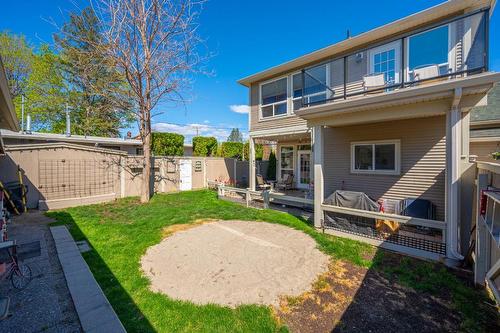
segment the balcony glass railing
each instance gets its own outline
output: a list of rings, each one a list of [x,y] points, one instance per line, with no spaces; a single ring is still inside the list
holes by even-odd
[[[488,9],[475,12],[415,31],[339,58],[333,59],[305,69],[292,77],[294,110],[305,107],[346,99],[358,96],[381,93],[418,85],[461,77],[486,71],[488,62]]]

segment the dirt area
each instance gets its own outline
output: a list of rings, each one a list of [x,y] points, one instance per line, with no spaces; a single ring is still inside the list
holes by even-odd
[[[0,322],[0,332],[82,332],[81,328],[57,255],[54,243],[48,225],[52,220],[37,212],[30,212],[14,218],[12,224],[9,225],[9,239],[16,240],[18,244],[40,241],[41,249],[41,255],[24,261],[31,267],[33,274],[33,279],[26,289],[20,291],[13,288],[9,280],[0,280],[0,295],[10,297],[11,302],[10,309],[11,316]]]
[[[434,294],[405,287],[379,270],[363,268],[341,260],[336,260],[330,264],[328,272],[322,274],[314,284],[312,290],[297,297],[282,297],[280,305],[275,314],[278,319],[289,327],[291,332],[385,332],[455,332],[460,331],[461,320],[460,316],[454,308],[449,294],[445,291]],[[399,260],[401,256],[386,252],[384,260],[388,266]],[[494,328],[496,323],[491,323]]]
[[[153,290],[164,293],[175,299],[188,300],[198,304],[214,303],[232,307],[242,304],[257,304],[278,305],[280,295],[293,295],[297,296],[310,289],[317,276],[327,270],[330,258],[318,250],[316,243],[311,237],[300,231],[280,225],[261,222],[237,221],[217,221],[194,226],[185,230],[175,232],[160,243],[148,249],[141,261],[143,270],[150,279]]]

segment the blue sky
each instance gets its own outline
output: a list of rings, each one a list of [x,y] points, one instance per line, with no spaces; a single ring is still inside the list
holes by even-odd
[[[245,1],[223,0],[210,0],[205,4],[200,20],[200,34],[206,40],[209,50],[215,54],[208,63],[208,69],[213,70],[215,75],[209,77],[197,76],[190,96],[192,100],[186,107],[158,110],[164,112],[152,120],[157,129],[177,131],[187,136],[187,142],[196,130],[194,126],[182,126],[186,124],[197,124],[200,134],[216,136],[224,140],[232,127],[237,127],[246,132],[248,125],[247,114],[232,111],[230,106],[241,106],[232,108],[241,112],[248,101],[248,90],[236,83],[238,79],[342,40],[348,28],[353,36],[363,32],[443,2],[438,0],[420,1],[396,0],[361,1],[315,1],[259,0]],[[0,29],[25,34],[32,43],[51,42],[55,27],[46,21],[50,18],[62,23],[65,10],[74,8],[72,0],[58,0],[42,1],[30,0],[14,1],[4,0],[0,14]],[[490,69],[500,71],[500,16],[498,7],[490,21]]]

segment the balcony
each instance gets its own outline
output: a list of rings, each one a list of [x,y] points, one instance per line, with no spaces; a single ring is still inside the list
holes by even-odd
[[[308,107],[390,92],[394,92],[403,89],[465,77],[487,71],[488,59],[488,10],[482,10],[438,23],[380,43],[344,56],[328,60],[291,75],[291,90],[292,106],[294,111],[301,109],[305,111]]]

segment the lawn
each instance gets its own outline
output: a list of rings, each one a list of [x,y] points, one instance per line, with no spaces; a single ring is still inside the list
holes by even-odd
[[[484,305],[487,300],[482,292],[472,289],[442,266],[404,258],[387,262],[385,253],[368,245],[319,233],[302,219],[278,211],[246,208],[234,203],[218,200],[216,194],[210,191],[194,191],[173,194],[155,195],[149,204],[140,204],[137,198],[125,198],[112,203],[71,208],[46,213],[58,221],[53,224],[67,224],[75,240],[87,240],[94,250],[84,253],[85,259],[128,332],[272,332],[287,331],[286,319],[292,315],[289,311],[282,321],[273,309],[264,306],[248,305],[232,309],[213,305],[199,306],[187,302],[172,300],[167,296],[149,291],[149,283],[140,270],[139,261],[147,248],[160,242],[165,235],[165,228],[175,224],[186,224],[205,219],[242,220],[264,221],[281,224],[304,231],[317,241],[319,249],[336,259],[363,270],[375,270],[387,278],[421,295],[446,294],[450,301],[450,306],[457,312],[464,331],[485,331],[491,320],[496,320]]]

